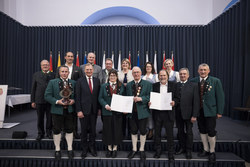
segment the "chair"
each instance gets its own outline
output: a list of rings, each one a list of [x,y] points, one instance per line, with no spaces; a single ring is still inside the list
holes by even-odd
[[[245,107],[234,107],[233,109],[238,111],[247,112],[248,113],[247,120],[247,125],[249,120],[250,120],[250,96],[249,96]]]

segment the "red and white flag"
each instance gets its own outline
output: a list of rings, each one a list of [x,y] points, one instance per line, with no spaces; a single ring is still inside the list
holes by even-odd
[[[172,69],[174,72],[174,55],[172,50],[171,54],[171,58],[173,63]]]
[[[52,50],[50,53],[50,62],[49,60],[50,66],[50,71],[53,72],[53,68],[52,59]]]
[[[79,56],[77,51],[76,60],[76,66],[80,67],[78,66],[80,66],[79,60]]]
[[[164,50],[163,55],[163,62],[162,69],[166,70],[165,66],[164,65],[165,59],[166,61],[166,55]]]

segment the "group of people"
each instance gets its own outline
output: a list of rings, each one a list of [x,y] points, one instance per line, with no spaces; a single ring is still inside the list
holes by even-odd
[[[101,111],[103,124],[102,141],[107,147],[106,157],[116,158],[117,154],[117,150],[123,139],[126,134],[131,135],[132,149],[127,158],[132,159],[138,152],[140,155],[140,160],[146,160],[146,154],[144,150],[146,139],[154,138],[155,153],[153,158],[160,158],[162,153],[161,142],[162,127],[164,127],[166,132],[168,155],[169,163],[174,162],[174,154],[180,154],[185,153],[186,159],[192,159],[193,135],[192,129],[193,123],[197,120],[203,147],[198,156],[203,157],[207,156],[210,163],[214,163],[216,160],[215,152],[216,136],[216,119],[222,117],[224,106],[224,94],[222,85],[219,79],[208,75],[210,70],[208,65],[204,63],[199,65],[198,70],[199,76],[189,80],[189,70],[186,68],[181,68],[178,72],[172,70],[173,63],[171,59],[167,59],[164,63],[166,70],[162,69],[157,75],[152,62],[147,62],[143,70],[136,66],[132,68],[129,59],[122,59],[122,70],[118,71],[112,68],[113,62],[109,57],[105,61],[106,68],[102,70],[100,66],[94,64],[95,58],[95,54],[91,52],[87,57],[88,63],[78,67],[73,64],[74,57],[72,52],[67,52],[65,56],[66,63],[58,68],[56,75],[49,71],[49,62],[46,60],[41,61],[41,71],[35,73],[33,76],[31,96],[32,107],[37,109],[37,113],[38,119],[37,123],[38,133],[37,140],[41,140],[45,136],[44,123],[44,115],[46,115],[46,137],[53,138],[55,146],[55,157],[57,160],[61,159],[61,154],[60,143],[63,133],[67,142],[69,159],[73,159],[74,155],[72,146],[73,138],[79,138],[77,123],[79,117],[81,128],[80,134],[82,149],[81,157],[84,159],[89,151],[92,156],[97,156],[95,141],[96,135],[96,122],[98,113]],[[151,104],[150,99],[150,92],[156,92],[162,94],[172,92],[171,110],[162,111],[162,110],[149,109]],[[133,96],[133,103],[132,113],[124,113],[113,111],[111,107],[111,102],[113,94],[128,96]],[[173,130],[175,121],[178,131],[179,149],[175,151]],[[139,131],[140,148],[137,147],[138,137]],[[67,97],[61,95],[66,91]]]

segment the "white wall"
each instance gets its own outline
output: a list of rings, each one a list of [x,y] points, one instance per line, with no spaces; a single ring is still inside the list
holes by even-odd
[[[212,9],[213,9],[212,13],[212,17],[213,19],[215,18],[222,13],[225,8],[231,1],[232,0],[221,0],[223,1],[219,0],[213,0],[213,4],[212,7],[213,5]]]
[[[142,10],[148,13],[162,24],[175,25],[185,25],[206,24],[219,15],[231,0],[69,0],[0,0],[0,10],[25,25],[31,26],[64,25],[80,25],[86,18],[92,14],[97,11],[108,7],[117,6],[128,6],[137,8]]]

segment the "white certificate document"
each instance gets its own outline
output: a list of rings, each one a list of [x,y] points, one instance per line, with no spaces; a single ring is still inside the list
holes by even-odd
[[[135,97],[131,96],[122,96],[120,95],[114,94],[112,95],[111,106],[111,110],[114,111],[121,112],[132,113],[133,105],[133,98]]]
[[[151,92],[150,97],[150,103],[151,101],[150,109],[163,110],[172,110],[172,106],[170,104],[172,101],[172,95],[171,91],[170,93],[166,93],[160,94],[162,93]]]

